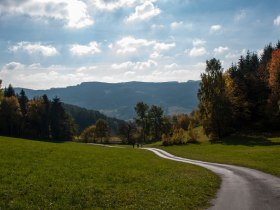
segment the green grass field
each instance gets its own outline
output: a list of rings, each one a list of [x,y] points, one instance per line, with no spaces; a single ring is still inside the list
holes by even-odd
[[[147,146],[153,147],[157,147],[178,156],[193,159],[220,163],[224,163],[243,166],[257,169],[280,177],[280,137],[268,137],[260,134],[258,135],[244,135],[234,136],[224,139],[223,142],[218,142],[211,144],[206,136],[202,134],[201,128],[195,129],[199,135],[200,144],[191,144],[180,146],[176,146],[162,147],[160,142]]]
[[[64,143],[53,143],[11,138],[0,137],[0,209],[203,209],[209,205],[209,201],[215,194],[219,185],[219,178],[203,168],[162,159],[147,151],[136,149],[129,149],[107,148],[70,142]]]

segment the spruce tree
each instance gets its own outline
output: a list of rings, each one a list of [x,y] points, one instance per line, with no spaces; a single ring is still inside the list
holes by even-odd
[[[8,87],[9,88],[5,88],[4,92],[4,96],[6,97],[9,97],[16,96],[15,93],[14,89],[10,83]]]

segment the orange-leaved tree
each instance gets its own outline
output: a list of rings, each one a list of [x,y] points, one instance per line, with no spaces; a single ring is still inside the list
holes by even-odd
[[[269,66],[268,71],[269,69],[269,84],[271,91],[271,96],[270,98],[272,103],[276,104],[279,102],[280,98],[280,49],[277,49],[272,52],[272,57]]]

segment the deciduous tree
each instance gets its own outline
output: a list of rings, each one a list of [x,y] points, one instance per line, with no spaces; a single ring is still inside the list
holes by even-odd
[[[146,104],[142,102],[138,102],[135,107],[136,115],[137,113],[136,120],[137,125],[141,127],[141,135],[144,142],[146,142],[149,131],[148,118],[148,114],[149,106]]]
[[[98,119],[100,120],[97,120],[96,125],[96,129],[95,133],[97,138],[100,138],[100,142],[103,143],[103,139],[106,137],[108,137],[109,133],[109,129],[107,121],[102,119]]]
[[[123,140],[123,143],[133,144],[133,145],[135,144],[135,140],[133,136],[137,130],[137,127],[135,123],[130,121],[131,122],[123,123],[120,127],[119,132]]]
[[[83,130],[80,136],[81,139],[86,143],[96,143],[96,125],[92,125],[88,127]]]
[[[229,104],[228,100],[226,96],[225,86],[225,82],[223,76],[223,72],[220,61],[214,58],[206,62],[206,72],[201,75],[201,80],[200,87],[198,92],[199,104],[199,108],[201,113],[202,121],[203,126],[206,134],[212,138],[220,138],[228,134],[231,128],[230,126],[231,118],[230,120]]]
[[[154,140],[160,140],[162,134],[163,118],[163,111],[161,107],[153,105],[151,107],[148,112],[148,116],[150,128],[151,133],[153,141]]]
[[[4,135],[13,136],[19,136],[20,134],[20,128],[22,115],[20,110],[20,106],[18,100],[15,96],[10,96],[12,97],[4,97],[0,105],[0,133]]]

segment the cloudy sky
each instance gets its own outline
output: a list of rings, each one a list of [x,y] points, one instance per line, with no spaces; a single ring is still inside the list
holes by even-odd
[[[53,87],[63,87],[87,81],[117,82],[134,81],[150,81],[154,82],[198,80],[205,67],[205,61],[214,57],[220,59],[225,69],[238,60],[239,56],[249,50],[260,54],[263,47],[270,43],[275,44],[280,38],[280,0],[274,0],[133,0],[0,0],[0,77],[3,81],[4,86],[11,83],[16,87],[23,87],[37,89],[45,89]]]

